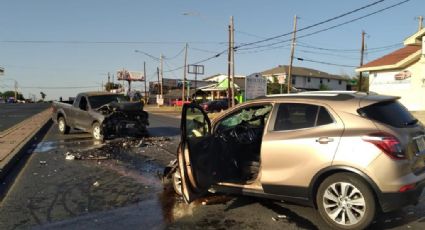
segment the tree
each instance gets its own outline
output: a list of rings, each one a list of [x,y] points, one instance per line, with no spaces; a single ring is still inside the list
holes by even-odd
[[[46,94],[45,93],[41,91],[40,94],[43,102],[45,100]]]
[[[15,91],[5,91],[4,93],[0,93],[2,95],[0,96],[6,99],[10,97],[15,97]],[[17,100],[25,100],[25,99],[21,93],[18,93],[17,96]]]
[[[288,85],[284,84],[281,86],[278,82],[277,77],[273,76],[273,81],[268,80],[267,87],[267,94],[280,94],[281,90],[282,87],[282,90],[283,88],[282,93],[287,93],[287,86]]]
[[[109,82],[105,84],[105,89],[106,91],[110,91],[115,89],[119,89],[122,88],[121,84]]]
[[[320,84],[319,89],[321,91],[325,91],[330,90],[332,89],[328,86],[324,84]]]

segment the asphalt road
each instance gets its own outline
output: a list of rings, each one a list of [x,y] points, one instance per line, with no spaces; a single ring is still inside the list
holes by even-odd
[[[168,162],[174,158],[173,154],[177,146],[179,132],[178,125],[180,120],[172,115],[160,116],[151,114],[149,131],[153,137],[140,142],[140,140],[116,140],[103,145],[93,142],[89,134],[74,131],[70,135],[62,136],[57,131],[57,127],[53,126],[39,144],[35,146],[29,159],[0,203],[0,229],[25,229],[29,228],[40,229],[328,229],[314,209],[278,201],[239,196],[221,195],[213,195],[198,199],[189,205],[184,203],[180,197],[176,196],[169,185],[163,185],[157,175]],[[414,207],[408,207],[400,211],[387,214],[379,214],[376,221],[369,229],[425,229],[425,201]],[[83,159],[77,160],[65,160],[66,152]]]
[[[52,105],[49,103],[32,103],[24,104],[22,103],[10,104],[0,103],[0,132],[5,130],[33,115],[42,111],[50,107]]]

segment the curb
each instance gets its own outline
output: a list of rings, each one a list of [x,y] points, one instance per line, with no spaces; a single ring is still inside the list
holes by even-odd
[[[41,122],[38,129],[28,134],[23,141],[16,146],[0,163],[0,180],[4,179],[13,167],[24,160],[25,161],[28,154],[27,150],[38,140],[40,140],[42,137],[48,130],[53,123],[50,117]],[[7,130],[9,132],[2,132],[2,137],[6,136],[24,125],[29,120],[33,118],[37,114],[21,122],[11,128]],[[38,114],[46,112],[45,110]]]

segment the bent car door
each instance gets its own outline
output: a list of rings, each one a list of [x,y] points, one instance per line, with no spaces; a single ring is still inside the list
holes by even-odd
[[[214,181],[214,171],[216,162],[214,158],[213,150],[214,146],[214,139],[211,133],[211,123],[206,113],[197,105],[192,103],[183,105],[181,124],[181,144],[178,151],[178,160],[182,183],[182,191],[185,201],[189,203],[201,194],[205,192]]]

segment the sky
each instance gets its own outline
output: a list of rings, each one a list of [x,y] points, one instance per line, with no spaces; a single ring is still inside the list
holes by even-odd
[[[0,66],[6,71],[0,78],[0,92],[13,89],[15,80],[20,91],[25,98],[33,97],[40,98],[40,91],[44,92],[48,100],[71,97],[82,91],[99,90],[107,80],[108,72],[112,76],[118,70],[143,71],[143,63],[146,62],[147,81],[157,81],[156,69],[159,65],[158,57],[164,54],[164,78],[182,78],[184,61],[184,45],[188,43],[188,64],[195,63],[214,56],[227,49],[229,21],[233,15],[235,28],[235,43],[238,48],[235,54],[235,74],[247,75],[282,65],[288,65],[290,60],[290,40],[295,15],[297,15],[297,29],[307,28],[298,32],[294,56],[305,60],[295,59],[292,65],[320,70],[333,74],[355,75],[355,68],[360,62],[361,32],[365,31],[366,52],[364,62],[366,63],[402,47],[403,40],[418,30],[418,16],[424,15],[425,1],[421,0],[292,0],[160,0],[0,0]],[[227,74],[227,52],[202,63],[205,67],[205,74],[201,78],[220,73]],[[143,90],[143,83],[134,83],[132,88]],[[278,39],[246,45],[281,35]],[[377,3],[363,9],[358,8]],[[343,15],[357,9],[354,13]],[[399,5],[386,9],[395,4]]]

